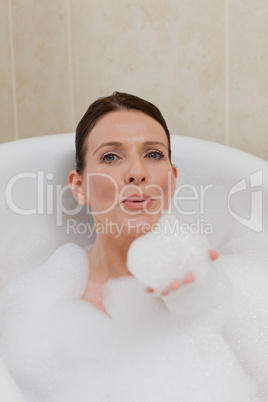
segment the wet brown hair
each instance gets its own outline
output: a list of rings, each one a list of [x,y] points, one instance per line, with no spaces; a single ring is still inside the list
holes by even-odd
[[[161,124],[167,136],[169,153],[169,159],[171,159],[170,134],[165,121],[159,109],[151,103],[141,98],[130,94],[119,92],[115,92],[110,96],[99,98],[91,104],[77,126],[75,144],[76,142],[76,168],[77,172],[82,173],[85,167],[85,158],[87,150],[86,144],[86,140],[89,134],[99,119],[106,114],[114,111],[123,110],[138,110],[148,115]]]

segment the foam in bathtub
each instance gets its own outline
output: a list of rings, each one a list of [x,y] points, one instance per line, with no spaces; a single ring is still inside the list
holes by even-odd
[[[231,238],[228,238],[219,251],[221,255],[220,259],[226,273],[231,281],[234,291],[235,296],[234,309],[236,319],[233,319],[224,330],[224,335],[230,344],[238,358],[242,362],[246,372],[259,384],[259,392],[265,401],[268,401],[268,386],[267,382],[268,374],[268,289],[268,263],[267,242],[268,234],[265,229],[261,234],[250,231],[241,227],[240,230],[233,231]]]
[[[62,348],[65,349],[69,340],[69,334],[73,334],[73,327],[79,314],[83,313],[83,308],[77,305],[77,315],[72,312],[76,307],[71,301],[79,301],[84,290],[88,275],[88,265],[86,253],[79,247],[73,244],[69,244],[57,250],[45,264],[18,277],[4,288],[0,294],[0,352],[13,376],[23,391],[26,400],[42,401],[42,394],[46,395],[46,389],[52,389],[62,365],[60,356]],[[65,310],[70,306],[70,321],[65,318]]]
[[[207,243],[198,236],[186,236],[164,230],[172,225],[166,225],[165,221],[173,222],[174,218],[164,215],[160,221],[161,230],[156,233],[151,232],[133,242],[130,248],[128,258],[128,267],[144,286],[148,286],[157,290],[151,296],[161,297],[169,309],[174,312],[180,318],[202,317],[200,322],[205,323],[204,314],[210,314],[210,325],[215,333],[220,330],[242,365],[244,371],[258,383],[258,395],[257,400],[268,400],[268,388],[266,380],[268,376],[268,312],[267,308],[268,302],[267,288],[268,284],[268,261],[266,247],[267,235],[265,231],[260,235],[242,227],[234,229],[229,234],[220,250],[220,264],[208,261]],[[160,292],[166,289],[173,280],[181,280],[190,272],[194,273],[197,280],[189,285],[182,285],[177,292],[171,291],[168,296],[161,296]],[[236,314],[228,315],[228,305]],[[230,291],[230,282],[234,291]],[[198,325],[194,329],[198,334]]]
[[[219,328],[229,308],[218,310],[213,314],[190,318],[180,318],[168,309],[162,297],[153,297],[145,292],[137,279],[133,277],[114,279],[107,282],[104,291],[104,304],[110,317],[81,299],[85,288],[89,272],[87,253],[81,248],[72,243],[58,248],[47,262],[10,282],[0,293],[0,332],[0,352],[28,402],[66,402],[96,400],[102,402],[148,401],[191,402],[195,400],[202,402],[236,402],[241,399],[245,402],[255,402],[255,384],[246,376],[235,355],[221,337],[220,331],[215,332],[213,325]]]

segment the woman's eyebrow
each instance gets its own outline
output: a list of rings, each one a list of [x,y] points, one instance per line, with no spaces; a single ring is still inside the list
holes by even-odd
[[[166,148],[168,148],[167,145],[162,142],[158,141],[147,141],[143,144],[146,145],[161,145],[165,147]]]
[[[121,142],[115,141],[111,141],[102,144],[94,151],[93,156],[94,156],[97,151],[98,153],[98,150],[105,146],[110,146],[123,147],[123,144]],[[167,145],[162,142],[158,141],[147,141],[142,144],[146,146],[151,145],[161,145],[165,147],[166,148],[168,148]]]
[[[105,146],[114,146],[121,147],[124,145],[121,142],[113,141],[109,142],[107,142],[102,144],[94,151],[93,155],[95,155],[96,152],[101,148]]]

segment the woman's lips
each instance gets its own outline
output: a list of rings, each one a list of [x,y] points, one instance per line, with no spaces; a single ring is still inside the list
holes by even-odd
[[[130,196],[125,198],[122,202],[124,205],[125,206],[130,209],[136,209],[134,210],[140,209],[144,209],[148,208],[152,205],[153,201],[153,199],[149,196],[144,194],[138,195],[134,194]]]

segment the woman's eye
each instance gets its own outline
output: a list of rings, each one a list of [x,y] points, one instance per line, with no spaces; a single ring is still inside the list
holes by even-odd
[[[152,159],[161,159],[163,156],[164,155],[160,152],[153,151],[149,153],[145,156]]]
[[[103,161],[106,162],[114,162],[116,159],[117,158],[116,155],[115,155],[111,153],[104,155],[102,158]]]

